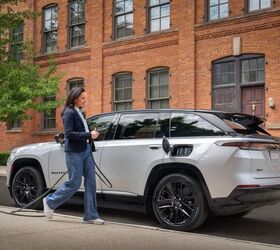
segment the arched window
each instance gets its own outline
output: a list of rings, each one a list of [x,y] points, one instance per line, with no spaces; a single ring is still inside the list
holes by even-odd
[[[72,88],[77,87],[84,87],[84,79],[82,78],[71,78],[73,79],[69,79],[67,82],[67,87],[68,93]]]
[[[160,67],[162,68],[157,68],[149,70],[148,70],[147,74],[148,86],[148,107],[153,109],[162,108],[169,108],[169,69],[165,67]]]
[[[122,73],[118,73],[114,75],[113,76],[113,87],[114,99],[113,101],[114,105],[113,109],[117,111],[122,110],[131,110],[132,108],[132,73],[128,72],[124,72]]]

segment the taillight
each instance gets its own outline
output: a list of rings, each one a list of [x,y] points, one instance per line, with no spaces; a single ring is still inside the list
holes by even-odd
[[[280,149],[280,147],[278,143],[264,142],[258,142],[240,141],[236,141],[226,142],[220,141],[215,143],[220,146],[233,147],[237,147],[241,149],[248,150],[263,150],[272,149],[270,150]]]

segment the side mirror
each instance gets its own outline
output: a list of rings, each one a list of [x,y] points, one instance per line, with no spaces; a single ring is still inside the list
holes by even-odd
[[[164,136],[162,140],[162,147],[165,153],[168,154],[169,153],[171,149],[170,144],[167,138]]]
[[[59,133],[54,136],[54,137],[56,141],[56,143],[60,143],[61,145],[64,144],[65,138],[64,133]]]

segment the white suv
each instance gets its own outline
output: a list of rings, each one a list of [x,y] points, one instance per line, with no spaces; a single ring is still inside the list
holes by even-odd
[[[88,123],[91,129],[97,128],[100,133],[99,139],[95,143],[97,151],[93,153],[96,162],[112,184],[112,188],[108,188],[97,177],[97,185],[99,201],[98,205],[115,208],[139,210],[144,212],[153,213],[161,224],[165,227],[179,230],[191,230],[200,226],[205,220],[210,212],[216,215],[229,215],[242,216],[254,208],[269,204],[273,204],[280,201],[280,159],[279,140],[271,136],[259,126],[265,120],[258,117],[242,114],[213,111],[175,110],[141,110],[106,113],[94,116],[88,119]],[[32,201],[48,188],[52,186],[66,169],[64,154],[64,145],[56,142],[50,142],[24,146],[12,150],[8,163],[8,173],[7,184],[13,198],[18,206],[22,206]],[[68,178],[64,177],[56,187]],[[82,183],[80,191],[84,192]]]

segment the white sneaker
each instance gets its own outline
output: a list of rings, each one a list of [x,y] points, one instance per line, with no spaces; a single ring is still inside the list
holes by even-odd
[[[97,219],[95,219],[83,221],[83,223],[88,224],[90,224],[101,225],[105,223],[105,221],[99,218]]]
[[[43,202],[44,212],[45,216],[49,219],[52,219],[54,210],[50,209],[46,201],[46,198],[43,198]]]

